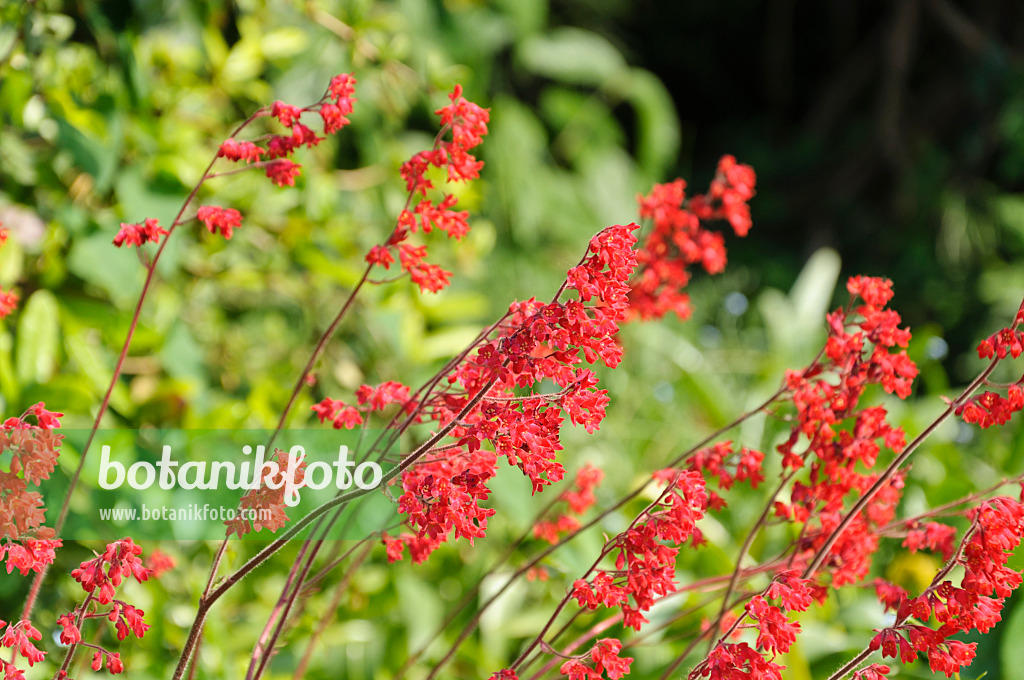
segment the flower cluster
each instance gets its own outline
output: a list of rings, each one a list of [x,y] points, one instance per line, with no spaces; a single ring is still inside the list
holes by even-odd
[[[570,659],[563,664],[560,669],[560,674],[566,676],[571,680],[600,680],[603,676],[611,680],[617,680],[628,674],[633,658],[627,657],[623,658],[619,656],[622,646],[619,640],[611,638],[606,638],[597,641],[588,654],[593,666],[588,665],[582,658]]]
[[[726,155],[720,160],[717,174],[707,194],[686,198],[686,182],[681,179],[655,186],[649,195],[640,197],[640,217],[652,221],[652,229],[638,253],[638,271],[631,294],[632,312],[644,319],[660,318],[671,312],[686,320],[691,314],[690,299],[685,290],[690,278],[689,268],[696,264],[711,274],[721,273],[726,265],[726,251],[722,234],[705,228],[703,222],[723,219],[728,220],[736,234],[742,237],[748,233],[751,223],[748,201],[753,197],[756,177],[752,167],[737,163],[735,157]]]
[[[974,397],[956,408],[956,414],[962,417],[965,423],[976,424],[983,429],[996,425],[1008,423],[1013,414],[1024,409],[1024,388],[1019,384],[1008,386],[1006,398],[994,392],[988,391]]]
[[[358,406],[351,406],[343,401],[326,398],[311,407],[321,422],[331,421],[335,429],[352,429],[364,423],[363,414],[375,411],[382,411],[395,402],[401,405],[407,413],[415,408],[414,402],[410,401],[409,387],[395,381],[387,381],[379,385],[373,386],[365,384],[360,386],[355,393]]]
[[[402,269],[423,292],[437,292],[448,285],[451,274],[437,265],[426,262],[427,250],[425,246],[407,243],[408,236],[419,231],[429,233],[435,228],[447,234],[449,238],[460,240],[469,230],[467,211],[452,210],[458,200],[448,193],[435,202],[428,198],[428,191],[434,188],[433,182],[426,176],[431,168],[446,168],[448,182],[460,181],[467,182],[477,178],[483,165],[471,152],[488,132],[489,111],[463,98],[461,85],[456,85],[450,96],[450,104],[437,110],[442,130],[433,148],[416,153],[402,165],[400,170],[411,199],[418,193],[422,198],[414,207],[404,209],[399,216],[394,230],[385,244],[374,247],[365,258],[369,264],[387,269],[394,263],[396,252]],[[451,141],[444,139],[446,130],[451,132]]]
[[[995,392],[987,391],[958,405],[955,410],[956,415],[961,416],[967,424],[976,424],[983,429],[1007,423],[1014,413],[1024,409],[1024,376],[1015,383],[1007,387],[1005,397]],[[1024,332],[1017,330],[1018,325],[1024,321],[1024,307],[1021,308],[1012,327],[1004,328],[981,342],[977,349],[979,357],[998,361],[1010,357],[1016,360],[1024,351]]]
[[[602,470],[587,463],[579,470],[571,487],[562,493],[558,502],[563,502],[568,506],[568,510],[552,520],[542,520],[537,522],[534,527],[534,536],[545,540],[552,544],[556,544],[562,536],[577,530],[580,526],[579,517],[595,504],[594,490],[602,481],[604,474]]]
[[[267,110],[263,110],[260,115],[270,115],[291,131],[285,135],[270,135],[265,148],[255,142],[230,138],[221,143],[216,156],[234,162],[244,162],[263,169],[267,177],[279,187],[295,185],[295,180],[301,173],[301,165],[288,158],[300,147],[314,147],[325,139],[300,121],[304,113],[314,112],[320,116],[325,134],[335,133],[349,123],[348,115],[353,112],[355,78],[349,74],[340,74],[333,78],[324,96],[312,106],[298,107],[278,100]],[[242,216],[238,210],[214,205],[204,205],[197,210],[196,219],[204,224],[211,233],[217,233],[230,240],[234,229],[240,228]],[[122,224],[113,242],[116,246],[140,246],[148,242],[157,242],[170,232],[160,227],[156,219],[149,218],[140,224]],[[0,318],[4,315],[4,301],[0,297]],[[10,301],[11,308],[17,298]]]
[[[123,245],[134,246],[140,246],[148,242],[159,243],[160,237],[170,233],[161,227],[155,218],[146,218],[142,224],[131,224],[121,223],[119,231],[112,243],[119,248]]]
[[[142,548],[134,543],[131,538],[126,537],[107,545],[104,552],[91,560],[82,562],[79,567],[71,572],[72,577],[81,584],[84,590],[95,598],[100,605],[110,604],[114,597],[116,589],[125,577],[133,577],[139,582],[144,582],[151,576],[151,570],[146,567],[141,559]]]
[[[83,644],[95,650],[92,662],[92,670],[99,670],[105,665],[110,674],[119,674],[125,670],[119,653],[111,652],[98,645],[83,642],[81,629],[85,620],[105,618],[114,625],[117,640],[124,640],[130,633],[141,639],[150,627],[144,620],[144,611],[120,599],[115,598],[116,591],[125,577],[131,577],[142,583],[154,575],[154,571],[145,566],[141,558],[142,550],[131,538],[127,537],[107,545],[104,552],[93,559],[81,563],[80,567],[72,571],[72,577],[81,584],[88,595],[84,602],[69,612],[58,617],[57,624],[60,628],[59,638],[62,644],[71,645]]]
[[[736,482],[750,482],[751,488],[756,489],[765,479],[762,468],[764,457],[762,452],[744,447],[735,452],[731,441],[725,441],[696,451],[690,459],[690,469],[700,471],[716,478],[720,489],[729,491]],[[726,501],[713,491],[709,491],[709,508],[716,510],[726,507]]]
[[[420,459],[403,474],[399,507],[412,531],[386,540],[389,558],[398,559],[406,545],[417,563],[451,535],[473,539],[484,535],[492,510],[481,506],[490,493],[487,483],[495,474],[499,457],[529,476],[535,493],[563,478],[564,469],[555,456],[561,448],[559,431],[564,418],[593,432],[603,419],[608,398],[606,390],[598,390],[595,372],[575,366],[582,361],[617,366],[622,351],[613,339],[628,310],[628,281],[635,265],[633,249],[635,225],[608,227],[593,238],[582,264],[569,271],[563,289],[576,292],[575,299],[544,304],[533,299],[512,305],[509,314],[495,328],[493,334],[447,376],[449,386],[417,404],[417,415],[448,429],[448,443]],[[544,380],[550,380],[559,391],[521,396],[516,391],[536,387]]]
[[[37,648],[32,642],[41,640],[43,634],[27,620],[8,623],[0,620],[0,629],[4,630],[0,638],[0,646],[13,650],[14,654],[11,660],[0,660],[0,668],[4,673],[4,680],[24,680],[24,673],[13,664],[14,657],[19,655],[26,660],[30,667],[44,659],[46,653]]]
[[[755,649],[745,642],[738,643],[724,643],[716,645],[706,659],[691,672],[689,678],[702,677],[709,677],[713,680],[747,680],[754,678],[761,680],[782,680],[781,672],[784,667],[765,658]]]
[[[638,630],[647,620],[642,613],[649,610],[658,599],[676,590],[675,575],[675,561],[681,545],[690,539],[696,546],[704,540],[695,523],[703,517],[708,507],[708,497],[702,475],[695,471],[662,470],[654,478],[668,483],[668,487],[654,504],[638,517],[626,531],[613,538],[606,549],[606,553],[616,552],[615,571],[598,571],[591,582],[580,578],[575,581],[571,595],[582,607],[593,610],[600,606],[621,608],[625,625]]]
[[[946,561],[952,556],[954,547],[953,543],[956,533],[955,527],[937,522],[929,522],[921,523],[913,520],[907,528],[907,533],[902,545],[912,553],[924,548],[941,553]]]
[[[807,466],[807,478],[793,482],[789,502],[775,501],[776,516],[805,525],[796,566],[816,553],[843,519],[851,493],[860,495],[873,485],[879,476],[871,471],[883,447],[899,454],[906,445],[905,433],[887,422],[887,410],[881,406],[859,408],[859,402],[868,385],[875,384],[903,399],[908,396],[918,369],[903,349],[910,340],[910,330],[899,328],[900,314],[886,307],[893,294],[891,280],[857,276],[849,279],[846,289],[863,303],[829,313],[825,357],[804,370],[787,372],[786,387],[797,410],[789,438],[777,447],[784,467],[793,471]],[[876,529],[891,520],[902,491],[902,477],[897,474],[876,494],[863,513],[857,515],[829,550],[828,561],[834,587],[862,579],[868,572],[879,538]]]
[[[60,539],[54,539],[52,530],[43,526],[44,517],[43,499],[40,493],[29,490],[30,485],[37,486],[49,477],[56,466],[63,435],[57,432],[63,414],[49,411],[41,401],[29,408],[22,416],[9,418],[0,425],[0,451],[10,452],[11,457],[8,471],[0,470],[0,532],[5,541],[0,546],[0,558],[6,556],[8,574],[17,568],[23,576],[31,571],[38,572],[53,561],[55,549],[61,545]]]
[[[210,233],[219,233],[226,239],[230,239],[234,229],[241,227],[241,213],[235,209],[211,205],[204,205],[199,208],[196,216],[198,220],[204,223]]]
[[[986,502],[968,514],[973,520],[972,528],[965,536],[955,560],[939,573],[925,592],[913,599],[900,592],[896,610],[896,623],[879,631],[870,643],[870,650],[881,650],[883,657],[899,657],[904,664],[916,659],[919,653],[925,654],[932,672],[941,672],[950,677],[972,662],[977,644],[951,639],[954,634],[975,630],[986,634],[1001,618],[1001,610],[1006,599],[1022,582],[1021,574],[1006,565],[1013,550],[1018,547],[1024,534],[1024,504],[1003,496]],[[959,588],[944,578],[958,564],[965,572]],[[940,625],[936,630],[927,625],[933,618]],[[921,623],[910,623],[913,618]]]

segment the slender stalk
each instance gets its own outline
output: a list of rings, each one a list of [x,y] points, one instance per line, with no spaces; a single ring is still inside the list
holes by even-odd
[[[743,561],[747,555],[755,537],[763,526],[769,514],[778,495],[789,482],[795,474],[795,470],[784,476],[779,485],[769,498],[761,514],[753,527],[747,534],[739,552],[736,563],[722,599],[721,608],[712,628],[717,631],[726,613],[729,600],[739,581]],[[713,648],[713,642],[706,653],[710,654]]]
[[[144,303],[153,283],[158,262],[177,226],[184,223],[182,218],[204,183],[210,178],[212,169],[219,156],[214,155],[184,201],[152,258],[147,264],[147,271],[142,290],[133,312],[129,327],[111,378],[81,453],[80,458],[62,502],[61,508],[53,528],[55,535],[59,536],[67,516],[71,498],[85,465],[87,455],[109,405],[111,397],[120,377],[141,313]],[[48,570],[48,564],[36,574],[30,587],[22,613],[22,619],[29,619]],[[267,115],[268,109],[264,107],[255,112],[233,130],[230,137],[234,137],[246,127],[259,118]]]
[[[372,545],[367,545],[362,552],[354,561],[341,580],[336,586],[330,602],[324,615],[311,635],[293,676],[294,680],[301,680],[304,676],[312,657],[313,652],[320,637],[331,623],[334,613],[338,610],[342,597],[345,593],[352,576],[358,568],[368,557],[372,549]]]

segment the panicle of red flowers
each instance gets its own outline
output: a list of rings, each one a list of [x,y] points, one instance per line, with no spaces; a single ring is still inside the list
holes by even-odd
[[[1006,387],[1006,397],[988,390],[957,406],[955,413],[969,424],[976,424],[983,429],[1008,422],[1013,414],[1024,409],[1024,375],[1017,382]],[[1011,327],[1004,328],[981,342],[977,349],[979,357],[1000,361],[1008,357],[1016,360],[1024,351],[1024,333],[1017,329],[1024,320],[1024,305],[1022,305]]]
[[[235,209],[212,205],[203,205],[197,211],[197,219],[205,224],[210,233],[219,233],[226,239],[230,239],[234,229],[241,227],[241,213]]]
[[[0,290],[0,319],[9,315],[15,309],[19,298],[15,292],[11,291],[4,291]],[[5,228],[0,228],[0,247],[4,244],[8,237],[8,232]]]
[[[43,660],[46,653],[37,648],[33,642],[41,640],[43,634],[27,620],[8,623],[0,620],[0,629],[4,630],[0,638],[0,646],[13,650],[15,656],[20,656],[25,659],[30,667]],[[24,680],[24,672],[16,667],[12,660],[0,660],[0,668],[4,673],[4,680]]]
[[[82,626],[85,620],[105,618],[112,623],[118,640],[123,640],[130,634],[141,639],[150,627],[144,620],[144,611],[116,597],[117,589],[125,578],[130,577],[141,583],[156,575],[153,570],[145,566],[142,560],[142,550],[129,536],[107,545],[103,553],[90,560],[83,561],[80,566],[71,572],[72,577],[81,584],[88,596],[81,605],[57,618],[57,624],[60,629],[59,640],[66,645],[76,645],[82,643]],[[90,643],[88,646],[96,650],[93,657],[92,668],[98,671],[105,665],[110,674],[118,674],[124,671],[124,666],[119,654]]]
[[[295,180],[301,173],[301,165],[288,158],[300,147],[313,148],[325,139],[301,122],[302,114],[309,112],[318,114],[322,120],[324,133],[333,134],[349,123],[347,116],[353,112],[355,78],[349,74],[340,74],[333,78],[325,95],[315,104],[305,107],[300,107],[277,100],[270,108],[269,114],[291,131],[286,135],[272,135],[264,148],[255,142],[229,138],[219,146],[217,157],[236,162],[256,163],[263,168],[267,177],[279,187],[295,186]],[[231,237],[233,230],[241,226],[241,215],[237,210],[218,206],[202,206],[197,214],[197,219],[205,224],[210,233],[219,233],[227,239]],[[269,160],[263,161],[264,155]]]
[[[552,544],[557,544],[561,537],[577,530],[581,526],[578,518],[597,502],[594,495],[594,490],[602,481],[604,474],[602,470],[588,463],[579,470],[572,486],[559,496],[559,501],[568,506],[568,510],[552,520],[540,520],[534,527],[534,536],[545,540]]]
[[[159,243],[160,237],[170,233],[161,227],[155,218],[146,218],[142,224],[131,224],[121,223],[119,231],[112,243],[119,248],[123,245],[134,246],[140,246],[148,242]]]
[[[681,545],[689,540],[696,546],[704,541],[696,524],[704,515],[708,507],[708,497],[702,475],[694,470],[663,470],[655,473],[655,478],[668,483],[668,487],[654,503],[624,532],[613,538],[606,550],[607,554],[616,553],[614,571],[599,570],[590,582],[581,578],[574,582],[571,596],[581,607],[592,610],[617,607],[622,611],[624,625],[639,630],[647,620],[643,615],[662,597],[676,590],[675,561]]]
[[[942,553],[944,559],[949,560],[953,553],[956,531],[954,527],[937,522],[928,522],[922,523],[914,521],[909,524],[907,533],[902,545],[912,553],[924,548]]]
[[[763,468],[764,453],[744,447],[735,452],[731,441],[725,441],[700,449],[694,453],[690,461],[690,468],[717,477],[719,488],[723,490],[730,490],[735,482],[750,482],[751,488],[756,489],[764,480]],[[726,501],[714,491],[709,491],[709,507],[713,510],[720,510],[726,506]]]
[[[97,602],[102,605],[108,604],[114,599],[115,591],[124,578],[130,576],[141,582],[147,581],[152,572],[144,564],[141,558],[142,548],[134,543],[130,536],[107,545],[105,551],[93,559],[82,562],[80,566],[71,572],[72,577],[81,584],[84,590],[94,596]]]
[[[891,670],[889,666],[882,664],[872,664],[855,672],[854,671],[853,680],[884,680]]]
[[[375,411],[382,411],[393,403],[399,403],[406,412],[411,412],[415,407],[415,403],[411,401],[409,387],[395,381],[387,381],[375,386],[365,384],[360,386],[355,393],[358,406],[351,406],[340,400],[326,398],[311,407],[322,424],[330,420],[335,429],[352,429],[364,423],[363,414]]]
[[[461,85],[457,85],[449,96],[450,104],[437,110],[443,132],[451,130],[450,141],[442,133],[431,149],[418,152],[401,166],[400,173],[405,182],[411,200],[417,193],[423,197],[411,208],[403,209],[398,218],[396,226],[387,242],[371,249],[365,258],[369,264],[387,269],[394,263],[396,251],[401,268],[423,292],[437,292],[448,286],[451,274],[437,265],[426,262],[427,250],[425,246],[407,243],[408,236],[419,231],[428,233],[437,228],[451,238],[459,241],[469,231],[468,212],[453,210],[457,200],[455,196],[447,193],[437,202],[428,198],[428,191],[435,187],[427,175],[431,167],[446,168],[448,182],[467,182],[477,178],[483,165],[471,152],[488,132],[489,111],[463,98]]]
[[[566,676],[571,680],[600,680],[604,678],[611,680],[617,680],[629,674],[629,666],[634,661],[632,657],[619,657],[622,645],[619,640],[612,638],[605,638],[597,641],[589,653],[580,658],[569,659],[560,667],[560,674]],[[586,656],[590,656],[591,665],[587,664],[584,660]]]
[[[900,327],[900,314],[886,307],[893,294],[891,280],[857,276],[848,280],[847,290],[862,303],[828,314],[828,337],[823,358],[802,371],[787,371],[785,385],[796,411],[789,438],[777,447],[784,469],[795,471],[807,467],[806,477],[793,482],[789,502],[775,501],[776,516],[805,526],[794,564],[800,566],[819,550],[844,517],[851,494],[861,495],[875,483],[879,475],[871,470],[884,447],[898,454],[907,446],[904,431],[887,423],[887,410],[882,406],[858,407],[865,389],[874,383],[901,398],[908,397],[917,368],[904,349],[911,338],[909,330]],[[879,538],[876,529],[892,520],[903,486],[903,477],[896,473],[873,498],[871,503],[853,520],[830,549],[826,566],[830,568],[833,587],[857,581],[867,575]]]
[[[782,680],[781,672],[785,667],[768,660],[746,642],[738,643],[723,643],[716,645],[706,659],[691,672],[689,678],[708,677],[712,680],[749,680],[753,678],[760,680]]]
[[[0,470],[0,532],[3,542],[0,546],[0,559],[6,557],[8,574],[17,569],[22,575],[40,571],[53,561],[56,548],[61,546],[61,540],[53,538],[53,530],[43,526],[45,520],[42,495],[36,491],[29,491],[30,486],[37,486],[49,477],[56,466],[63,435],[56,431],[60,426],[59,418],[64,414],[48,411],[40,401],[28,409],[22,416],[9,418],[0,426],[0,452],[10,452],[11,457],[8,470]]]
[[[174,558],[158,549],[154,549],[149,555],[148,562],[154,578],[158,578],[164,573],[172,569],[176,566],[176,562]]]
[[[685,290],[690,278],[689,267],[697,265],[712,275],[723,271],[726,264],[726,252],[723,234],[704,228],[704,222],[727,219],[736,235],[743,237],[748,233],[751,223],[748,201],[755,195],[756,175],[750,166],[737,163],[732,155],[720,158],[717,174],[707,194],[686,198],[686,183],[682,178],[666,184],[655,185],[649,195],[639,197],[640,217],[652,221],[652,229],[638,253],[638,270],[631,295],[632,312],[644,319],[656,319],[673,312],[682,319],[690,318],[691,310],[689,297]]]
[[[285,496],[289,485],[295,488],[301,486],[305,476],[306,460],[293,457],[290,453],[280,449],[275,449],[274,455],[259,468],[259,479],[255,488],[250,488],[242,497],[235,518],[223,521],[227,528],[226,536],[236,534],[241,537],[250,532],[266,529],[272,533],[286,524],[288,520],[286,509],[287,505]]]
[[[267,110],[262,110],[259,115],[271,115],[291,131],[286,135],[272,135],[264,148],[255,142],[228,138],[218,148],[217,157],[234,162],[242,161],[263,168],[267,176],[279,187],[295,185],[295,180],[301,173],[301,165],[289,159],[295,150],[303,146],[312,148],[325,139],[299,121],[304,113],[315,112],[320,116],[325,134],[333,134],[349,123],[347,116],[353,111],[355,78],[349,74],[341,74],[333,77],[325,95],[313,105],[301,108],[278,100]],[[199,207],[196,217],[212,233],[217,233],[230,240],[234,229],[241,227],[241,214],[237,210],[214,205]],[[140,224],[122,224],[113,242],[116,246],[140,246],[148,242],[157,242],[170,232],[160,227],[156,219],[149,218]],[[0,293],[0,318],[7,314],[17,301],[13,293],[7,294]]]
[[[975,655],[976,643],[966,643],[951,638],[958,633],[976,630],[985,634],[1001,620],[1001,610],[1005,601],[1022,582],[1021,573],[1006,565],[1024,535],[1024,503],[1005,497],[998,497],[984,503],[967,514],[974,523],[961,542],[955,558],[943,568],[923,594],[913,599],[896,587],[883,589],[887,605],[897,598],[896,623],[879,631],[869,645],[870,650],[881,650],[883,657],[899,658],[903,664],[914,661],[919,653],[925,654],[932,672],[941,672],[950,677],[971,663]],[[955,565],[963,567],[964,573],[959,587],[945,578]],[[936,629],[928,625],[933,619],[940,625]]]
[[[385,538],[389,559],[399,559],[407,545],[414,561],[420,562],[450,536],[472,539],[483,536],[493,510],[481,506],[491,493],[486,483],[495,475],[500,457],[530,478],[535,493],[563,478],[564,468],[555,458],[561,448],[559,431],[565,417],[590,432],[599,427],[608,401],[607,390],[598,390],[595,372],[576,365],[584,361],[614,367],[620,362],[621,349],[613,339],[628,310],[628,280],[635,266],[633,225],[606,228],[592,239],[583,263],[569,271],[564,289],[575,292],[576,298],[544,304],[533,299],[513,305],[492,336],[447,376],[448,387],[420,405],[420,414],[443,428],[458,419],[447,435],[449,441],[436,456],[427,456],[403,473],[399,509],[411,530],[396,538]],[[518,396],[516,389],[537,388],[544,379],[553,382],[558,391]],[[461,413],[476,398],[475,406]]]

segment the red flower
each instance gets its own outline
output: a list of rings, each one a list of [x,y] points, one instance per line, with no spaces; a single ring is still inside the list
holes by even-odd
[[[371,248],[365,259],[370,264],[383,266],[385,269],[389,269],[391,264],[394,262],[394,258],[389,248],[385,246],[376,245]]]
[[[292,127],[299,119],[303,112],[301,108],[288,104],[279,100],[274,102],[271,108],[271,115],[277,118],[285,127]]]
[[[98,589],[97,601],[101,604],[108,604],[112,601],[116,588],[125,576],[131,576],[140,582],[147,580],[152,571],[145,567],[140,558],[142,549],[127,537],[107,545],[103,554],[93,559],[81,563],[80,567],[71,572],[72,577],[81,584],[86,592],[93,593]]]
[[[19,299],[18,294],[12,291],[5,292],[0,290],[0,318],[4,318],[14,311],[15,308]]]
[[[60,428],[59,418],[63,417],[63,413],[52,412],[45,409],[45,405],[42,401],[29,408],[29,412],[36,417],[39,427],[49,430]]]
[[[70,612],[57,618],[57,625],[62,627],[62,631],[59,638],[62,644],[74,644],[81,641],[81,633],[75,622],[75,612]]]
[[[121,674],[124,670],[124,666],[120,658],[119,653],[110,653],[107,657],[106,668],[112,674]]]
[[[233,161],[245,160],[247,162],[252,162],[259,161],[261,157],[266,151],[252,142],[246,141],[239,141],[232,138],[223,142],[219,148],[217,156]]]
[[[598,674],[605,673],[608,680],[618,680],[629,673],[629,667],[633,660],[631,657],[619,658],[618,654],[623,646],[619,640],[611,638],[606,638],[597,641],[591,652],[591,658],[595,665],[594,671]]]
[[[272,162],[265,167],[266,174],[277,186],[282,187],[286,185],[291,186],[295,186],[295,178],[301,174],[300,165],[286,159]]]
[[[321,423],[331,419],[334,429],[352,429],[364,422],[357,409],[347,405],[342,401],[326,398],[319,403],[314,405],[310,408],[316,413]]]
[[[148,242],[159,242],[161,236],[169,234],[169,232],[160,227],[157,220],[153,218],[148,218],[141,224],[131,224],[121,223],[119,231],[112,242],[115,246],[120,247],[125,244],[129,246],[140,246]]]
[[[220,232],[226,239],[230,239],[234,229],[241,227],[241,215],[239,211],[229,208],[225,208],[218,206],[209,205],[198,208],[197,219],[203,222],[211,233],[215,233]]]

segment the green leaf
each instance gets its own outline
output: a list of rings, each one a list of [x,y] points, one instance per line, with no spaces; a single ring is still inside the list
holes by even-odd
[[[651,73],[642,69],[631,69],[629,73],[629,91],[627,96],[637,115],[637,151],[638,160],[645,173],[653,180],[659,179],[676,162],[679,151],[681,136],[677,113],[669,92],[659,79]]]
[[[613,79],[627,69],[626,62],[615,46],[597,34],[576,28],[561,28],[542,36],[531,37],[523,42],[518,52],[518,58],[525,68],[537,74],[570,83],[585,85],[600,85]]]
[[[1017,605],[1003,626],[1000,649],[1001,673],[999,677],[1003,680],[1024,680],[1024,647],[1019,643],[1024,636],[1024,607]]]
[[[16,372],[20,382],[24,384],[29,382],[46,383],[53,374],[56,367],[59,331],[59,312],[56,297],[48,290],[39,290],[29,297],[19,320],[16,345]]]

